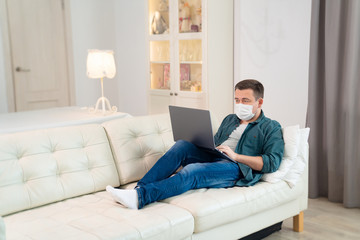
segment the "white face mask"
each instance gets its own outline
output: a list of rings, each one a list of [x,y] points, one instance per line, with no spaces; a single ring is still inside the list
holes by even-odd
[[[255,115],[256,114],[252,112],[253,108],[253,105],[249,105],[238,103],[240,104],[235,104],[235,114],[242,120],[248,121],[248,120],[252,119]]]

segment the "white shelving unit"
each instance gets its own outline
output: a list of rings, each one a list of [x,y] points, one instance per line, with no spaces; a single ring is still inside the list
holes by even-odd
[[[233,0],[146,0],[146,19],[148,63],[147,75],[148,89],[148,108],[150,114],[164,113],[168,112],[168,105],[174,105],[205,109],[209,109],[221,118],[232,111],[233,92]],[[156,13],[169,29],[165,31],[159,24],[155,28],[153,24]],[[187,18],[183,18],[189,10],[192,23],[186,22]],[[184,28],[190,31],[183,32]]]
[[[200,0],[190,0],[185,2],[181,0],[148,0],[148,20],[147,24],[148,28],[149,66],[149,74],[148,78],[149,86],[149,111],[151,114],[158,113],[163,113],[168,111],[168,105],[175,105],[192,107],[197,108],[208,108],[206,73],[206,28],[204,11],[206,8],[206,1]],[[189,10],[190,18],[198,20],[186,23],[190,29],[192,27],[201,32],[182,32],[180,28],[180,21],[179,16],[183,14],[182,11]],[[154,33],[153,22],[155,17],[156,11],[160,14],[168,28],[167,32],[156,34]],[[199,16],[201,19],[201,30],[200,28]]]

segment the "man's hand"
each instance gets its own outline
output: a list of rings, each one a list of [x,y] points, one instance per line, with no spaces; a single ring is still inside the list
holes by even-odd
[[[224,145],[220,145],[216,148],[219,150],[223,153],[224,153],[232,159],[236,161],[237,157],[238,154],[233,151],[229,146]]]
[[[232,159],[237,162],[242,163],[257,171],[261,171],[263,167],[263,160],[261,156],[248,156],[235,153],[231,148],[225,145],[221,145],[217,147],[217,149],[224,153]]]

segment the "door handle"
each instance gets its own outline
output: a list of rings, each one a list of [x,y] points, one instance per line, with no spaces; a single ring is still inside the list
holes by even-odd
[[[179,94],[177,93],[173,94],[176,96]]]
[[[170,96],[173,96],[173,93],[171,91]]]
[[[17,71],[15,72],[30,72],[30,69],[25,69],[18,66],[18,68],[17,66],[15,70]]]

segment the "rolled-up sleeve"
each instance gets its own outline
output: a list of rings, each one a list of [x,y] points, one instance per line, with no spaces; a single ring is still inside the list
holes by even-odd
[[[266,134],[268,135],[264,144],[263,151],[264,149],[264,154],[261,155],[263,160],[263,167],[261,171],[263,173],[268,173],[275,172],[279,167],[283,156],[284,148],[284,142],[281,129],[281,125],[277,122],[273,120],[269,132]]]

